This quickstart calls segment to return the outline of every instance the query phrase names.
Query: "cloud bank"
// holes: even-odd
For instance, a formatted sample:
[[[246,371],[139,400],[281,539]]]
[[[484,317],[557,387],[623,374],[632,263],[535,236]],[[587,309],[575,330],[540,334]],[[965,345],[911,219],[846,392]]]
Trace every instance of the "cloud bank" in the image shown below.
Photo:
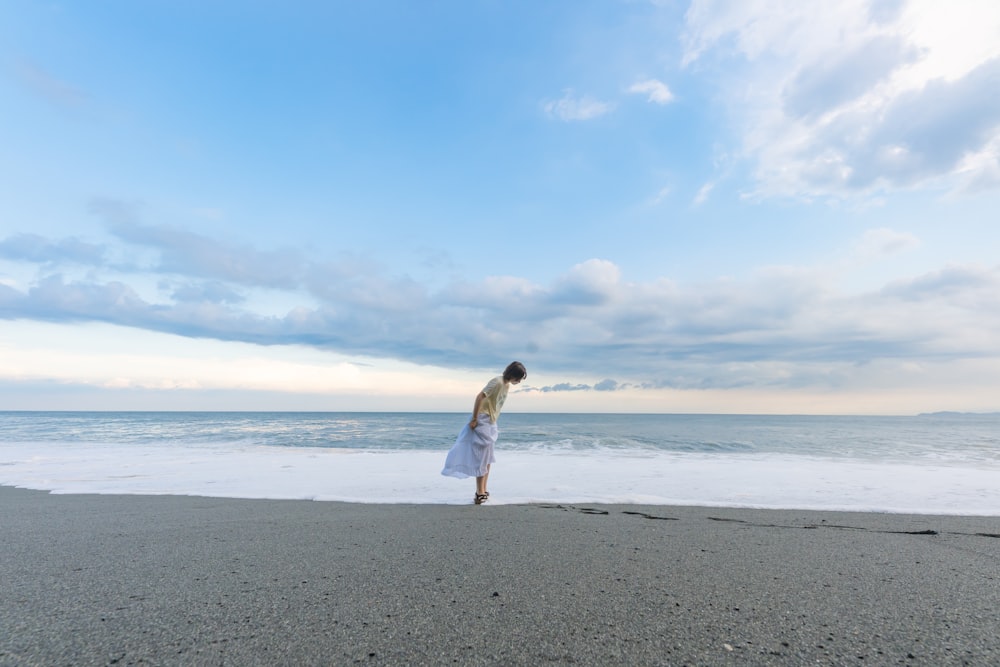
[[[549,117],[563,121],[584,121],[594,119],[606,115],[615,109],[614,103],[602,101],[588,95],[576,96],[572,90],[565,90],[562,97],[557,100],[549,100],[543,103],[543,109]]]
[[[571,267],[549,285],[511,276],[493,276],[478,282],[454,281],[436,290],[353,260],[314,260],[293,249],[262,251],[248,245],[228,243],[193,232],[148,224],[99,205],[116,240],[113,248],[77,239],[48,239],[20,234],[0,240],[0,254],[6,261],[34,267],[38,277],[29,285],[0,284],[0,318],[55,322],[103,322],[184,336],[269,345],[297,344],[349,354],[384,357],[447,367],[473,368],[484,358],[540,360],[553,372],[608,378],[593,385],[556,385],[539,391],[608,390],[642,387],[694,389],[769,386],[838,386],[857,368],[875,364],[916,364],[1000,357],[1000,266],[959,265],[890,282],[877,290],[852,294],[839,291],[830,270],[768,267],[742,282],[727,280],[685,285],[663,278],[648,282],[628,282],[614,263],[594,258]],[[856,253],[868,261],[907,250],[918,240],[882,227],[868,232],[857,242]],[[255,306],[255,295],[262,289],[277,291],[292,307],[275,315]],[[106,256],[146,255],[145,265],[109,265]],[[141,283],[150,273],[157,278],[153,288]]]

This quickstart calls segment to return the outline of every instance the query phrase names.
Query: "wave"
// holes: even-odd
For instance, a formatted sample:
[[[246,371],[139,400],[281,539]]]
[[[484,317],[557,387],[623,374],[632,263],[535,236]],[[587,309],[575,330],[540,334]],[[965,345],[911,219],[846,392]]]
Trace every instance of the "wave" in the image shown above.
[[[1000,490],[995,483],[1000,467],[839,460],[782,454],[713,454],[635,450],[619,451],[594,449],[583,452],[568,449],[558,453],[543,451],[499,451],[490,479],[493,503],[622,503],[867,511],[1000,516]],[[254,446],[239,447],[176,445],[145,446],[50,442],[46,443],[0,443],[0,484],[63,493],[160,494],[344,501],[348,502],[453,504],[470,502],[472,484],[440,476],[444,452],[373,449]]]

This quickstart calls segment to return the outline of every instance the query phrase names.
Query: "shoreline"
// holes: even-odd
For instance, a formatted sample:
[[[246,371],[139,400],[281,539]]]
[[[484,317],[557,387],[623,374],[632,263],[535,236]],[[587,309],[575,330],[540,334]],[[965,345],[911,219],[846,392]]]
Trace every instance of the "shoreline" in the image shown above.
[[[736,513],[831,517],[865,517],[866,523],[882,516],[886,519],[901,518],[908,522],[934,522],[938,519],[968,527],[982,524],[1000,529],[1000,513],[927,512],[903,510],[749,506],[691,502],[661,503],[589,501],[591,500],[506,502],[491,500],[481,508],[487,510],[526,508],[554,509],[600,515],[620,513],[654,519],[677,520],[677,517],[646,516],[647,512],[633,511],[637,508],[643,508],[654,514],[669,514],[672,509],[683,515],[693,511]],[[434,502],[346,500],[304,497],[278,497],[219,495],[209,495],[196,493],[152,492],[79,491],[29,487],[0,483],[0,500],[9,500],[5,493],[30,494],[57,499],[107,499],[114,502],[126,502],[133,498],[156,499],[179,499],[245,503],[309,504],[379,509],[406,508],[413,511],[422,508],[461,508],[473,506],[473,502]],[[823,526],[803,525],[799,528],[807,529]],[[1000,538],[999,532],[983,535]]]
[[[517,505],[410,505],[138,495],[73,495],[0,487],[0,523],[7,543],[0,553],[0,664],[137,664],[350,664],[783,664],[867,662],[938,665],[1000,663],[1000,521],[999,517],[635,505],[555,504]]]
[[[611,501],[584,499],[552,500],[519,500],[508,501],[494,496],[487,505],[491,507],[544,507],[567,506],[610,507],[636,507],[659,508],[667,510],[671,508],[697,508],[707,510],[761,512],[788,512],[845,515],[879,515],[934,518],[969,519],[1000,519],[1000,511],[989,510],[959,511],[920,511],[908,509],[881,508],[782,506],[746,505],[677,500],[669,502],[634,502],[626,500]],[[462,495],[463,500],[454,502],[438,501],[419,502],[410,500],[363,500],[343,499],[336,497],[240,495],[224,494],[213,495],[195,492],[186,493],[171,491],[89,491],[0,483],[0,488],[40,493],[55,496],[158,497],[200,498],[205,499],[260,502],[308,502],[337,505],[433,507],[461,507],[471,503]]]

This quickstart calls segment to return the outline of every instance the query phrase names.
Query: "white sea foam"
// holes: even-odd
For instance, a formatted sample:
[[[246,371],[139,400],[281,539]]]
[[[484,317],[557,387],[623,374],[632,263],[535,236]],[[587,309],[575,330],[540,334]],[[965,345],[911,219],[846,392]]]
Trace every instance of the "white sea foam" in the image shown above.
[[[500,451],[490,479],[491,503],[622,503],[893,512],[1000,516],[1000,470],[997,466],[930,462],[908,463],[810,457],[785,454],[686,453],[643,450],[541,451]],[[41,442],[35,443],[0,442],[0,484],[59,493],[162,494],[379,503],[469,503],[474,489],[472,481],[440,477],[443,451],[405,451],[294,447],[169,444],[138,447],[118,444]]]

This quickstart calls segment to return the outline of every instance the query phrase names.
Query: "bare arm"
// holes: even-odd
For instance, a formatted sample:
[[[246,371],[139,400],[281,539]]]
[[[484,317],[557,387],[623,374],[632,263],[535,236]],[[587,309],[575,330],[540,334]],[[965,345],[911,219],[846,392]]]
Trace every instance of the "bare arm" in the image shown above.
[[[485,393],[481,391],[476,397],[472,414],[472,418],[469,423],[470,428],[475,429],[478,424],[478,417],[481,404],[486,397]]]

